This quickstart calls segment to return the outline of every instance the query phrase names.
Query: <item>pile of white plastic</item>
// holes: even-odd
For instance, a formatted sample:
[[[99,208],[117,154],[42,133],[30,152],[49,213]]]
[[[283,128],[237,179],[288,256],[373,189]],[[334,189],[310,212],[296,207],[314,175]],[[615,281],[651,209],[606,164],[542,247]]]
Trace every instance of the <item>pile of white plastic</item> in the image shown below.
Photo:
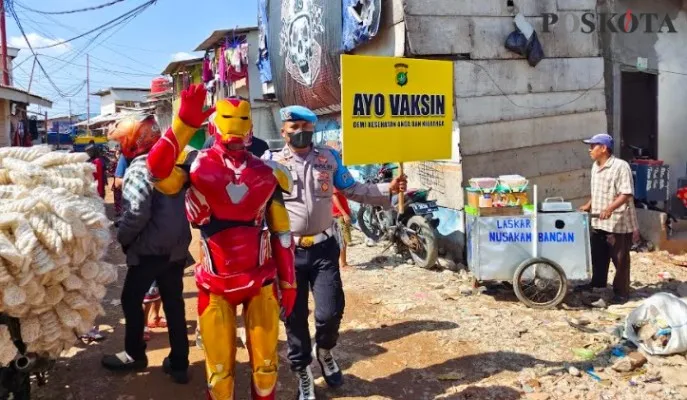
[[[65,153],[52,151],[48,146],[35,146],[28,148],[0,148],[0,312],[20,319],[22,337],[29,351],[56,357],[63,351],[71,347],[79,336],[89,331],[98,315],[105,313],[100,303],[106,293],[106,286],[117,279],[116,267],[102,260],[111,241],[110,222],[106,216],[102,199],[98,197],[93,176],[95,169],[85,153]],[[0,325],[0,365],[7,365],[17,354],[6,327]]]

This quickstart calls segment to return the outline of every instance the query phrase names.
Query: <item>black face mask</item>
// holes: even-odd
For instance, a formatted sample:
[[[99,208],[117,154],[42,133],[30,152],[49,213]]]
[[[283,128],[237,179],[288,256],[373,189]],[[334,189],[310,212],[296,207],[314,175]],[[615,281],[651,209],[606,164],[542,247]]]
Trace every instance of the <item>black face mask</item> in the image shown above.
[[[312,140],[314,132],[312,131],[298,131],[289,135],[290,141],[290,145],[298,149],[302,149],[306,148],[312,144]]]

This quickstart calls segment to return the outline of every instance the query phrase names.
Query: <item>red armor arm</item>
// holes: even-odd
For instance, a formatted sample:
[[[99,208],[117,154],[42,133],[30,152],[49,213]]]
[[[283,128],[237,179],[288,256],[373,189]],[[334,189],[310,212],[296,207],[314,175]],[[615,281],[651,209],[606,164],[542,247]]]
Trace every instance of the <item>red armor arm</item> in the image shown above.
[[[148,168],[153,178],[157,182],[156,187],[163,188],[165,193],[173,191],[169,188],[176,188],[180,189],[187,178],[186,174],[175,168],[178,159],[183,156],[183,151],[197,130],[214,109],[203,111],[203,106],[205,101],[206,91],[202,85],[195,85],[182,92],[180,108],[178,114],[174,116],[172,126],[153,147],[149,153],[147,160]],[[175,182],[163,182],[168,179]]]
[[[271,243],[272,255],[275,260],[277,267],[277,273],[282,296],[281,304],[284,309],[285,318],[289,316],[295,303],[296,295],[295,256],[294,258],[295,244],[290,229],[290,225],[288,213],[285,207],[281,188],[279,186],[275,192],[267,210],[267,224],[271,234]]]

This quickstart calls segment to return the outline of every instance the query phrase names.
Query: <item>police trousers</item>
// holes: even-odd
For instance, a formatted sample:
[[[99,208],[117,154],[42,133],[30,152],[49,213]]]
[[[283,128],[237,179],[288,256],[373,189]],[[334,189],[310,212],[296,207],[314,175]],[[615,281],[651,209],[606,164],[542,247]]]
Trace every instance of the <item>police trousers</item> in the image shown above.
[[[301,370],[312,363],[312,346],[308,320],[309,311],[308,304],[310,290],[313,294],[315,305],[315,341],[318,347],[324,349],[331,349],[336,346],[339,336],[339,330],[345,306],[345,301],[338,260],[340,251],[339,245],[336,238],[332,237],[308,248],[295,248],[295,264],[298,293],[293,311],[285,323],[289,350],[288,357],[293,371]]]

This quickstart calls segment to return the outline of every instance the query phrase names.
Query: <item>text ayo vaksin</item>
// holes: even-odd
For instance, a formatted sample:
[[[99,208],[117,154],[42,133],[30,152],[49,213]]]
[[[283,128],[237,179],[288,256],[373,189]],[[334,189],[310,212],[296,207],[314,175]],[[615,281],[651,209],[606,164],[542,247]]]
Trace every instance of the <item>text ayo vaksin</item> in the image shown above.
[[[445,95],[427,94],[388,94],[388,107],[391,117],[423,117],[445,116]],[[353,109],[353,117],[369,117],[374,114],[377,117],[384,117],[387,113],[387,97],[379,93],[356,93],[354,96]]]

